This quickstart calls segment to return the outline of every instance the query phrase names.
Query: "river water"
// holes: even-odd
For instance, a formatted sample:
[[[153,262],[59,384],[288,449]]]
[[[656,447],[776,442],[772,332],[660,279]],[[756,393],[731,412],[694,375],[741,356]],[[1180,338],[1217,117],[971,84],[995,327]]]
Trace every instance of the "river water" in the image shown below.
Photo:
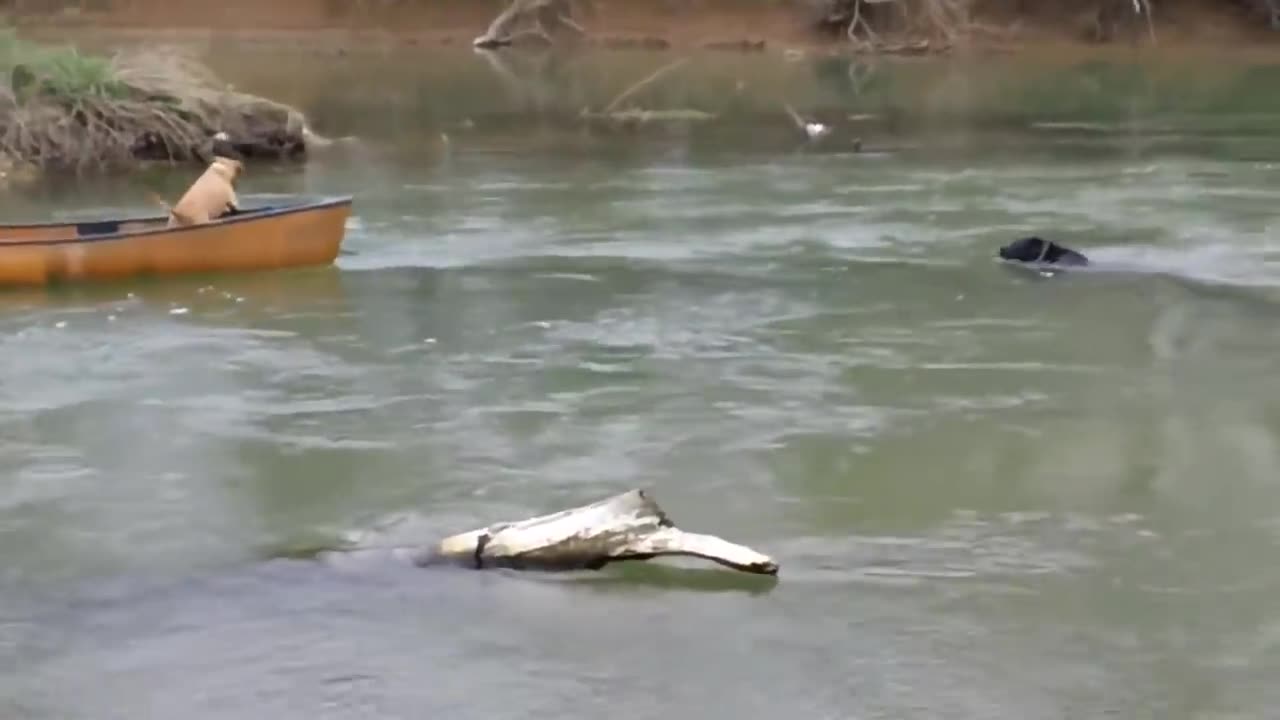
[[[1269,560],[1280,547],[1280,344],[1276,202],[1280,189],[1278,67],[1240,61],[1200,69],[1113,62],[884,63],[864,92],[849,69],[763,57],[711,59],[662,85],[667,106],[740,102],[738,120],[625,133],[587,132],[555,109],[579,102],[571,81],[542,106],[505,93],[485,59],[460,52],[420,63],[418,80],[400,57],[256,51],[228,71],[244,88],[292,94],[329,134],[358,136],[297,168],[251,168],[242,185],[250,199],[349,193],[357,197],[344,254],[333,268],[4,293],[0,310],[0,716],[11,720],[182,718],[1019,718],[1263,718],[1280,703],[1280,573]],[[776,583],[712,568],[639,565],[561,576],[364,566],[336,568],[282,554],[377,526],[417,540],[593,501],[633,487],[649,488],[680,526],[719,534],[775,556],[782,568]],[[144,211],[146,186],[183,187],[187,173],[13,191],[3,212],[24,218]],[[1101,270],[1047,278],[994,263],[997,245],[1027,232],[1050,234],[1093,255]],[[790,102],[839,126],[828,145],[806,148],[775,104],[791,86]],[[751,101],[735,101],[733,75],[773,78]],[[624,87],[666,61],[655,55],[611,75]],[[617,95],[586,81],[585,98]]]

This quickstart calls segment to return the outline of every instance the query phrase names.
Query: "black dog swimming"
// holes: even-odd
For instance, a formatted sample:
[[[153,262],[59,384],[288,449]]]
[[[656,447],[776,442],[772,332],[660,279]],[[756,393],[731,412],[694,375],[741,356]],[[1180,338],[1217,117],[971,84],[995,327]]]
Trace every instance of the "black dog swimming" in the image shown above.
[[[1016,240],[1000,248],[998,253],[1000,258],[1009,261],[1036,264],[1080,267],[1089,265],[1089,259],[1081,253],[1051,241],[1047,241],[1037,236],[1032,236]]]

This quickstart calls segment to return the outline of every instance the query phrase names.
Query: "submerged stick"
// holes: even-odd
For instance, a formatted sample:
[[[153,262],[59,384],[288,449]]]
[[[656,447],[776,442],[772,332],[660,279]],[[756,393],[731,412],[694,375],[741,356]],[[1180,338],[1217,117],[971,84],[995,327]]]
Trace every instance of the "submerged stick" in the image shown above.
[[[630,125],[641,125],[660,122],[699,122],[717,119],[716,115],[692,109],[651,110],[632,109],[621,111],[616,111],[606,114],[601,114],[585,111],[581,114],[582,118],[592,121],[607,121],[619,124]]]
[[[690,58],[681,58],[666,65],[626,89],[612,100],[603,110],[602,114],[610,114],[625,100],[670,72],[682,66],[688,62]]]
[[[586,569],[597,570],[612,562],[649,559],[666,556],[685,556],[702,558],[739,571],[756,574],[776,575],[779,566],[771,557],[711,535],[681,531],[674,525],[655,501],[640,490],[632,490],[592,504],[516,522],[501,523],[448,537],[433,545],[415,550],[412,556],[414,563],[421,566],[450,562],[477,568],[504,568],[526,570],[561,571]]]

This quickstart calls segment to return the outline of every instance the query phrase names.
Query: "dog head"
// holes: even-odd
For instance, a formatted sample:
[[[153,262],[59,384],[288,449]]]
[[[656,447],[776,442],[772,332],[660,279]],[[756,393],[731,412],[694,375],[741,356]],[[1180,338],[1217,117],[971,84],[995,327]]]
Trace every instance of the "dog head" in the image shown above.
[[[234,185],[243,171],[243,165],[241,161],[231,158],[220,156],[216,156],[210,166],[213,171],[223,178],[230,184]]]
[[[999,257],[1005,260],[1027,263],[1038,263],[1079,266],[1088,265],[1088,259],[1082,254],[1069,248],[1036,236],[1031,236],[1016,240],[1000,248]]]

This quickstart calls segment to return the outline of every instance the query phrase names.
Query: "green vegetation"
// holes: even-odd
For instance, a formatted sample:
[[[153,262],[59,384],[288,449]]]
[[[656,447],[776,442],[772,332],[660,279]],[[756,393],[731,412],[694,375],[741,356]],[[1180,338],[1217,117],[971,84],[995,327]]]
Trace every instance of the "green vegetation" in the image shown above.
[[[25,165],[46,171],[75,171],[117,169],[145,160],[176,162],[200,160],[213,134],[223,129],[247,155],[288,155],[301,150],[304,124],[300,114],[293,109],[249,95],[231,92],[197,61],[178,52],[166,50],[139,50],[106,57],[82,54],[72,46],[49,46],[20,40],[11,29],[0,33],[0,80],[0,156],[7,165]]]
[[[35,92],[64,97],[96,96],[119,99],[128,96],[128,87],[116,77],[110,61],[100,57],[82,55],[73,47],[47,47],[20,40],[12,29],[0,29],[0,71],[11,78],[11,89],[15,99],[28,100]]]

